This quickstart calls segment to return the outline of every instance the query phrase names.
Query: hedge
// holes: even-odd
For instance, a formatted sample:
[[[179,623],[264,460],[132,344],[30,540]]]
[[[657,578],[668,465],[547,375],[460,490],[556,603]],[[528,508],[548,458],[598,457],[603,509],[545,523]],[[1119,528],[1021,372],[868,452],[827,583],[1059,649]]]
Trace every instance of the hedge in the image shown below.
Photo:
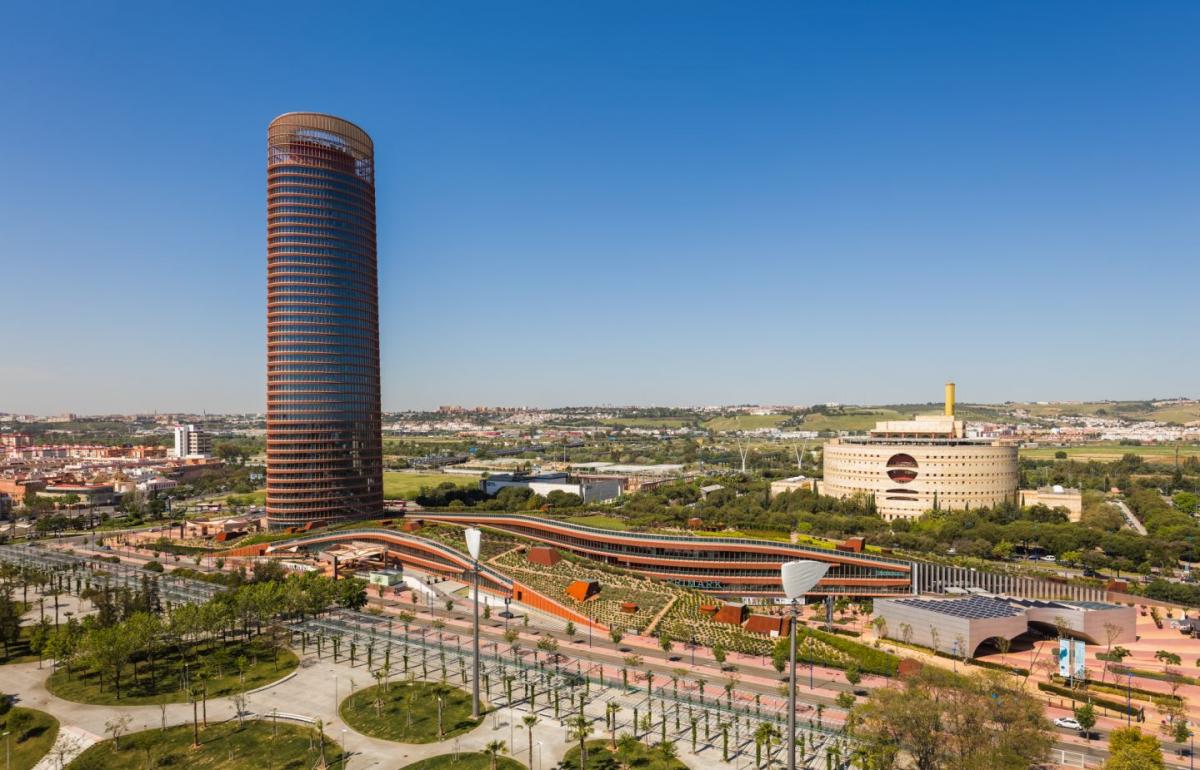
[[[1144,720],[1144,708],[1139,706],[1127,707],[1125,703],[1094,697],[1089,694],[1045,682],[1038,682],[1037,686],[1039,690],[1072,699],[1074,701],[1090,702],[1113,711],[1138,717],[1139,721]]]
[[[900,660],[897,656],[839,636],[814,629],[808,629],[807,633],[817,640],[828,646],[845,654],[855,662],[863,673],[871,673],[891,677],[896,675]],[[839,660],[817,660],[817,662],[839,668],[844,667]]]
[[[1135,687],[1129,688],[1118,684],[1088,680],[1085,685],[1088,692],[1102,692],[1118,696],[1124,696],[1128,693],[1132,697],[1137,699],[1153,701],[1159,700],[1172,701],[1179,705],[1183,705],[1183,699],[1177,695],[1173,696],[1168,693],[1159,693]]]
[[[1133,668],[1133,676],[1141,676],[1142,679],[1155,679],[1159,681],[1169,681],[1176,678],[1185,685],[1199,685],[1200,681],[1196,680],[1195,676],[1189,676],[1186,674],[1172,674],[1160,672],[1153,672],[1144,668]]]

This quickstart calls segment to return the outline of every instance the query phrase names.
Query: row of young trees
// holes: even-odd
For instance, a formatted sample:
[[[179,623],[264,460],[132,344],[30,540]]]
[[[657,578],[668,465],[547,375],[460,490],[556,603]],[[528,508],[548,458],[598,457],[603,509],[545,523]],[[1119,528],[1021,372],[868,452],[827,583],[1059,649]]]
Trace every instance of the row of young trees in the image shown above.
[[[356,609],[365,603],[365,581],[354,579],[334,581],[312,572],[251,582],[221,592],[205,603],[169,605],[161,601],[156,579],[146,575],[137,588],[103,586],[83,589],[81,596],[92,603],[97,611],[81,619],[69,617],[65,623],[53,623],[46,615],[30,630],[30,651],[53,659],[56,666],[64,666],[69,679],[74,669],[87,666],[99,675],[101,687],[110,687],[119,700],[129,671],[136,681],[146,680],[154,691],[160,677],[180,678],[207,653],[234,640],[246,641],[264,635],[269,636],[273,654],[277,654],[284,618],[315,616],[335,605]]]

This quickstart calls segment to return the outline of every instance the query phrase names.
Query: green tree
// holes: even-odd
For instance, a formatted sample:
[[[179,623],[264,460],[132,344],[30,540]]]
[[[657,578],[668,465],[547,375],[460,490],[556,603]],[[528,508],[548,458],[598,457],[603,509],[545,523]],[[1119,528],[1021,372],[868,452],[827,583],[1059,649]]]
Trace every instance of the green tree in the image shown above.
[[[1163,770],[1164,764],[1161,747],[1157,738],[1151,735],[1145,735],[1138,728],[1130,727],[1113,730],[1109,736],[1109,758],[1104,766],[1104,770]]]
[[[762,767],[762,758],[764,746],[768,757],[768,765],[770,762],[770,758],[772,745],[779,735],[779,731],[777,727],[770,723],[764,722],[759,724],[754,733],[755,749],[755,767]]]
[[[1074,717],[1079,723],[1086,739],[1090,741],[1092,728],[1095,726],[1097,719],[1095,709],[1090,701],[1074,708]]]
[[[540,720],[535,714],[527,714],[522,717],[522,721],[527,730],[529,761],[529,767],[533,769],[533,749],[534,745],[533,738],[533,730]]]
[[[90,631],[83,640],[84,655],[96,668],[100,673],[102,678],[106,676],[112,683],[117,701],[121,696],[121,680],[125,667],[136,650],[136,640],[121,625],[104,628],[97,628]]]
[[[593,733],[593,727],[590,719],[582,715],[577,715],[570,720],[568,726],[568,734],[570,740],[577,740],[579,744],[580,754],[580,770],[584,770],[587,766],[587,757],[586,744],[587,738]]]
[[[1053,740],[1040,703],[1002,673],[993,671],[959,675],[928,665],[919,672],[898,683],[874,689],[868,698],[856,707],[852,730],[874,768],[894,768],[902,754],[909,757],[916,770],[940,770],[945,767],[984,768],[991,770],[1023,770],[1046,759]]]
[[[789,637],[780,637],[773,646],[772,651],[772,664],[776,671],[780,673],[784,672],[790,661],[790,641]]]
[[[626,733],[620,736],[616,743],[616,756],[622,770],[631,770],[640,748],[640,743],[633,735]]]
[[[484,753],[489,759],[491,770],[497,770],[498,758],[507,751],[506,742],[499,740],[494,740],[487,743],[484,748]]]
[[[1172,724],[1172,736],[1175,742],[1183,746],[1187,743],[1192,734],[1188,721],[1185,717],[1174,720]]]
[[[1195,514],[1200,503],[1200,496],[1190,492],[1182,491],[1174,494],[1172,498],[1172,503],[1175,509],[1186,514]]]
[[[21,609],[12,596],[12,588],[5,584],[0,590],[0,642],[3,646],[5,660],[11,656],[11,648],[18,641],[20,634]]]
[[[1182,660],[1180,655],[1166,650],[1158,650],[1155,654],[1155,658],[1164,664],[1164,674],[1169,666],[1177,666],[1181,664]]]
[[[338,605],[345,608],[355,610],[361,609],[367,602],[366,590],[368,582],[359,578],[340,579],[334,583],[335,589],[335,600]]]

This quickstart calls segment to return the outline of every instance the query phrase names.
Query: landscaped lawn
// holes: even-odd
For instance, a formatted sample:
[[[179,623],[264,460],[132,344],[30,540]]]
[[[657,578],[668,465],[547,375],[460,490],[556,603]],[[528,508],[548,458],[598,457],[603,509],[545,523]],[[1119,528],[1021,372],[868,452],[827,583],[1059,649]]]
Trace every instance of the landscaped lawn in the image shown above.
[[[236,497],[250,505],[259,506],[265,506],[267,491],[265,487],[246,493],[231,493],[220,498],[218,502],[226,502],[229,497]]]
[[[374,686],[358,691],[342,701],[339,711],[345,722],[359,732],[377,738],[408,743],[427,743],[441,740],[468,732],[478,726],[481,720],[471,720],[471,694],[465,691],[451,686],[445,686],[442,722],[443,734],[438,736],[438,684],[426,682],[393,681],[386,684],[386,692],[383,685]],[[377,694],[382,698],[382,708],[376,706]]]
[[[111,739],[93,745],[68,766],[68,770],[124,770],[148,767],[176,767],[191,770],[305,770],[319,766],[321,743],[315,728],[284,722],[248,720],[241,727],[234,721],[214,724],[200,731],[200,748],[192,748],[193,728],[190,724],[168,728],[165,732],[154,729],[120,737],[118,749]],[[338,744],[326,737],[324,751],[329,767],[338,770],[343,767]]]
[[[657,748],[649,746],[641,742],[637,742],[627,757],[623,758],[630,767],[640,770],[686,770],[687,766],[677,758],[665,759]],[[587,744],[587,770],[615,770],[624,764],[612,753],[609,740],[589,740]],[[569,770],[580,770],[580,753],[577,740],[574,746],[565,754],[560,764],[562,768]]]
[[[435,487],[447,481],[463,487],[473,487],[478,485],[479,481],[477,477],[454,474],[428,473],[414,473],[394,471],[384,472],[384,499],[404,499],[411,500],[418,495],[422,487]]]
[[[102,684],[99,673],[89,666],[73,668],[69,676],[64,666],[48,678],[46,685],[48,690],[59,697],[76,702],[103,705],[140,705],[187,701],[187,696],[182,687],[183,666],[176,649],[165,649],[155,661],[155,677],[150,676],[148,662],[139,662],[136,679],[132,665],[126,667],[121,679],[121,698],[117,699],[115,689],[107,676]],[[298,664],[297,656],[285,647],[277,650],[277,663],[273,663],[272,647],[266,637],[258,637],[248,642],[240,640],[226,643],[205,644],[192,649],[188,660],[190,681],[199,685],[206,670],[209,674],[207,681],[207,698],[213,698],[259,687],[279,679],[296,668]],[[244,678],[239,673],[238,658],[245,658]]]
[[[0,733],[10,732],[12,770],[29,770],[47,753],[55,741],[59,727],[58,721],[47,713],[32,709],[14,707],[0,717]],[[4,750],[4,746],[0,746],[0,751]]]
[[[567,522],[575,524],[603,529],[616,530],[628,530],[628,525],[624,520],[615,517],[602,514],[591,514],[567,517]]]
[[[406,766],[401,770],[491,770],[491,760],[485,753],[466,752],[455,754],[446,754],[428,758]],[[497,758],[497,770],[525,770],[525,765],[511,758],[502,756]]]

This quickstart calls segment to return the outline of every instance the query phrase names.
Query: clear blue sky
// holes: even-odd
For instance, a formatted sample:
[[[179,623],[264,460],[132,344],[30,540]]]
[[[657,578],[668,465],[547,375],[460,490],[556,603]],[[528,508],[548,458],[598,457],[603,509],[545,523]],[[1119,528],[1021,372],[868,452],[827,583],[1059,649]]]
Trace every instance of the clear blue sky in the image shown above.
[[[450,404],[891,402],[936,399],[949,376],[965,401],[1198,395],[1197,315],[1200,178],[1200,4],[1083,2],[969,3],[546,2],[230,3],[8,3],[0,28],[0,292],[6,343],[0,362],[0,411],[263,410],[265,299],[265,128],[274,115],[291,110],[327,111],[357,122],[373,135],[377,147],[384,407],[392,409]]]

